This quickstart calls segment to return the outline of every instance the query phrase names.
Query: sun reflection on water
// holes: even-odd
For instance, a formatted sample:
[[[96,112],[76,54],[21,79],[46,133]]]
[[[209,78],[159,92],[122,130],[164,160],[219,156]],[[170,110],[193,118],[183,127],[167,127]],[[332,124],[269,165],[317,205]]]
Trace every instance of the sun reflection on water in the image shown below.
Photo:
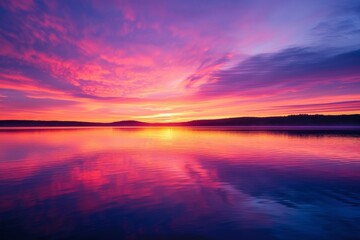
[[[276,228],[277,224],[287,228],[295,228],[304,224],[301,219],[317,220],[318,224],[326,227],[328,219],[340,218],[347,227],[357,231],[352,215],[347,214],[357,210],[352,206],[359,205],[356,186],[360,181],[360,168],[359,137],[339,135],[306,135],[277,132],[244,132],[169,127],[165,128],[118,128],[25,130],[0,132],[0,192],[0,222],[16,218],[18,229],[33,229],[44,234],[69,231],[70,225],[66,221],[56,225],[52,219],[78,219],[70,228],[79,230],[82,219],[95,224],[99,216],[103,221],[96,228],[105,228],[113,217],[120,225],[112,229],[121,229],[122,233],[138,232],[145,228],[151,233],[162,226],[165,232],[185,231],[189,225],[194,232],[206,226],[209,232],[223,234],[229,231],[243,231],[250,229]],[[303,237],[312,233],[305,228],[298,234]],[[304,210],[302,206],[311,206],[317,210]],[[41,228],[53,229],[48,233],[44,233]],[[235,222],[237,227],[222,223]],[[129,219],[143,219],[133,222]],[[294,218],[289,224],[288,217]],[[331,208],[337,211],[327,211]]]

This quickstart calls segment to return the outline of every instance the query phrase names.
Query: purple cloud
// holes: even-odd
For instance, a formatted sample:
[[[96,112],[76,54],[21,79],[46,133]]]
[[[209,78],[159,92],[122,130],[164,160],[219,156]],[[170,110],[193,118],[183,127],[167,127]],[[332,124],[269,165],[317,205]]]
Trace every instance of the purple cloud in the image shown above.
[[[309,91],[317,95],[326,93],[328,87],[337,88],[347,88],[349,93],[355,93],[359,92],[360,86],[360,50],[355,50],[347,52],[341,52],[331,49],[323,50],[308,48],[289,48],[276,53],[264,54],[249,57],[232,67],[227,69],[213,71],[202,77],[206,79],[205,83],[199,89],[200,94],[209,96],[235,94],[240,96],[250,91],[256,96],[257,90],[260,94],[263,89],[267,89],[270,87],[300,91]]]

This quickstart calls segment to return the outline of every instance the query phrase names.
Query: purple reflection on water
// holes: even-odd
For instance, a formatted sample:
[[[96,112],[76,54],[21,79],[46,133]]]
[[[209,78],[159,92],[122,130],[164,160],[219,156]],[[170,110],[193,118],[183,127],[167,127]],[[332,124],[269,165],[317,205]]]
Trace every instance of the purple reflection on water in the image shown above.
[[[360,134],[356,131],[319,131],[315,132],[297,131],[279,131],[275,132],[255,131],[235,131],[231,129],[141,128],[99,128],[95,129],[37,129],[0,131],[0,217],[1,235],[8,239],[37,239],[41,238],[68,239],[235,239],[241,238],[262,239],[356,239],[360,234],[360,172]]]

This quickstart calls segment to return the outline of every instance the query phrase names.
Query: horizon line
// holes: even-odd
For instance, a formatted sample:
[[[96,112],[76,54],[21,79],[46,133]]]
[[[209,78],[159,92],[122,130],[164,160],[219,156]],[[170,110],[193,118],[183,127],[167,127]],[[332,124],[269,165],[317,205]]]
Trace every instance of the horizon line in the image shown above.
[[[121,122],[132,121],[146,123],[181,123],[194,121],[211,120],[233,119],[242,118],[276,118],[281,117],[302,116],[349,116],[360,115],[360,113],[344,114],[308,114],[304,113],[306,114],[294,114],[280,115],[258,116],[240,116],[230,117],[210,118],[203,118],[188,120],[182,121],[160,122],[151,122],[133,119],[129,119],[110,121],[111,122],[95,121],[71,120],[57,120],[53,119],[49,120],[39,119],[0,119],[0,121],[34,121],[55,122],[74,122],[95,123],[110,123]]]

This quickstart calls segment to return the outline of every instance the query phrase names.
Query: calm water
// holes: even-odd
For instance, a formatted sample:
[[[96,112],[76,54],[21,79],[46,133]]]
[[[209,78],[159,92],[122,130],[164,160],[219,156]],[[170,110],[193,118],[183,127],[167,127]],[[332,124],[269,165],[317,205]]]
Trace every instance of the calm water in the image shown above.
[[[360,133],[355,131],[312,132],[306,131],[241,131],[213,129],[157,128],[97,128],[91,129],[46,129],[0,130],[0,239],[207,239],[360,239]]]

